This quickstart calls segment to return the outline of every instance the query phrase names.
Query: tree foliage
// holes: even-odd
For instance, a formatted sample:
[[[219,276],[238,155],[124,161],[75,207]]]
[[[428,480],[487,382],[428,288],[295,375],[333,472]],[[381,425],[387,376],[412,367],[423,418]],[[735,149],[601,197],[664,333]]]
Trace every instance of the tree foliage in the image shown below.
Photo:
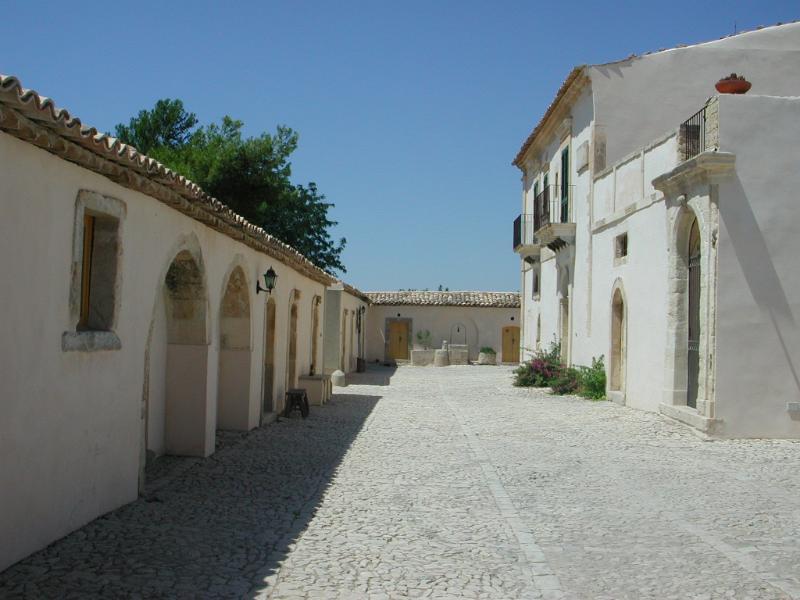
[[[315,183],[295,185],[291,181],[290,156],[298,146],[298,134],[288,127],[279,125],[273,134],[266,133],[251,138],[242,134],[243,122],[227,116],[219,122],[200,127],[195,115],[186,111],[181,100],[164,99],[157,102],[153,109],[140,111],[127,125],[116,125],[115,135],[195,182],[207,192],[274,236],[295,248],[324,270],[346,272],[340,256],[347,241],[343,238],[335,242],[328,231],[337,224],[328,217],[328,211],[332,206],[319,191]]]

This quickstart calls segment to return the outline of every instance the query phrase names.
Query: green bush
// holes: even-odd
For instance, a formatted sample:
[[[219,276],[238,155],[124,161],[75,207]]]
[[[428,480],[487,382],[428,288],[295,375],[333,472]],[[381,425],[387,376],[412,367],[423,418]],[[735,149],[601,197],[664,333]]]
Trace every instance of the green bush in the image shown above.
[[[592,358],[592,367],[581,367],[579,371],[579,376],[580,384],[578,394],[587,398],[599,400],[605,398],[606,388],[606,376],[604,362],[604,358],[602,355],[598,358]]]
[[[496,354],[495,350],[493,348],[486,346],[480,348],[480,353],[489,354]]]
[[[423,348],[427,350],[431,348],[432,344],[432,340],[431,331],[427,330],[420,330],[416,333],[416,337],[418,342]]]
[[[563,367],[559,372],[555,379],[552,381],[550,386],[553,394],[562,395],[575,393],[579,388],[581,383],[580,370],[570,367]]]

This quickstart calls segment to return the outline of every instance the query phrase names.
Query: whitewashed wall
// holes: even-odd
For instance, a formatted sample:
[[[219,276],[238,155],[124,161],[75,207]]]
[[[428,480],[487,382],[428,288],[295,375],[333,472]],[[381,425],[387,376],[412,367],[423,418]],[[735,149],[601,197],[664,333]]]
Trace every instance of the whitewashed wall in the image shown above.
[[[590,75],[595,93],[595,118],[607,134],[607,166],[617,162],[624,156],[680,124],[703,106],[707,98],[717,93],[713,85],[721,78],[733,72],[745,75],[753,84],[751,94],[782,96],[800,96],[800,22],[740,34],[729,38],[637,57],[624,61],[589,67]]]
[[[736,154],[735,175],[720,182],[718,192],[720,213],[717,311],[716,416],[722,419],[726,436],[800,437],[800,413],[789,413],[787,404],[800,402],[800,329],[797,324],[800,317],[800,238],[797,233],[800,180],[797,145],[800,134],[800,99],[747,96],[720,96],[720,150]]]
[[[187,245],[200,249],[206,282],[210,339],[205,377],[206,419],[205,454],[213,452],[218,368],[220,301],[231,265],[237,261],[244,265],[250,291],[252,349],[249,384],[251,425],[257,425],[260,408],[265,294],[255,295],[255,280],[272,265],[279,276],[274,296],[277,302],[276,397],[282,399],[285,383],[289,297],[294,287],[302,291],[298,332],[298,373],[308,372],[310,353],[310,305],[313,294],[323,295],[324,286],[158,202],[10,136],[0,132],[0,204],[4,217],[0,225],[0,250],[4,257],[3,276],[8,285],[0,299],[4,328],[0,344],[0,396],[4,412],[0,424],[0,569],[94,518],[136,498],[143,434],[145,353],[150,323],[154,323],[149,375],[152,404],[151,438],[163,437],[163,402],[165,351],[165,321],[162,303],[164,274],[176,253]],[[75,327],[68,314],[76,196],[84,188],[125,202],[120,265],[120,300],[115,330],[122,344],[118,351],[63,352],[61,334]]]

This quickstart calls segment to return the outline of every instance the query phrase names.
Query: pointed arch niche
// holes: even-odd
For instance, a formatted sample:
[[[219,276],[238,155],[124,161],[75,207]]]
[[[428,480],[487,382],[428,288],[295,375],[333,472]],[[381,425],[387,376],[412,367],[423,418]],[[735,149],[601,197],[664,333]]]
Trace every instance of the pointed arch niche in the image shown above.
[[[262,410],[262,423],[266,422],[267,416],[275,410],[274,406],[275,360],[276,324],[276,303],[274,298],[270,296],[266,302],[265,315],[264,347],[263,362]]]
[[[622,282],[618,280],[612,289],[611,302],[611,333],[609,359],[608,397],[621,404],[625,404],[625,394],[627,351],[627,303]]]
[[[222,429],[247,431],[250,427],[249,408],[251,356],[250,313],[249,285],[242,266],[235,266],[227,280],[220,307],[220,334],[219,367],[217,402],[217,428]]]
[[[207,309],[207,291],[202,263],[198,254],[185,249],[178,252],[168,267],[156,311],[156,323],[162,327],[160,335],[153,334],[153,348],[149,355],[151,371],[159,371],[160,377],[151,382],[150,399],[158,401],[147,403],[147,448],[157,454],[204,456],[211,454],[214,446],[214,429],[209,420],[207,405],[208,320]],[[162,364],[154,365],[155,360]]]

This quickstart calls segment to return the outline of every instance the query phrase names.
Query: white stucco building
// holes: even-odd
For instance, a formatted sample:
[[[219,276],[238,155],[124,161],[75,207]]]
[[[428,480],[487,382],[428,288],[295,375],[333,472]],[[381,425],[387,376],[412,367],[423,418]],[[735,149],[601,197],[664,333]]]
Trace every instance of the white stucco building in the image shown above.
[[[358,359],[365,359],[366,314],[369,298],[357,289],[340,281],[326,289],[325,323],[324,373],[328,375],[337,370],[347,373],[357,370]]]
[[[0,569],[108,511],[135,499],[144,481],[146,460],[164,453],[206,457],[214,451],[216,429],[248,430],[262,423],[283,406],[284,391],[322,362],[324,293],[335,280],[291,248],[239,217],[186,179],[136,151],[88,127],[35,92],[23,89],[14,77],[0,76],[0,249],[3,259],[2,334],[0,341],[0,396],[3,412],[0,422]],[[257,293],[256,286],[271,267],[278,276],[273,291]]]
[[[513,161],[523,173],[522,213],[515,223],[514,249],[520,256],[522,284],[523,357],[558,340],[564,361],[587,366],[594,356],[605,355],[610,397],[636,408],[659,411],[715,436],[800,437],[800,336],[797,325],[800,306],[800,281],[795,264],[800,242],[794,232],[799,221],[797,194],[799,187],[797,137],[800,111],[800,24],[788,24],[745,33],[709,43],[672,49],[608,64],[574,68]],[[717,94],[713,84],[733,71],[745,75],[753,87],[746,95]]]
[[[367,360],[371,362],[388,362],[409,360],[411,350],[422,348],[418,333],[429,332],[432,347],[441,348],[443,343],[468,346],[470,360],[477,359],[480,348],[486,346],[496,350],[498,362],[519,363],[519,294],[515,292],[483,292],[391,291],[387,292],[366,292],[370,304],[367,310],[367,327],[366,338]]]

